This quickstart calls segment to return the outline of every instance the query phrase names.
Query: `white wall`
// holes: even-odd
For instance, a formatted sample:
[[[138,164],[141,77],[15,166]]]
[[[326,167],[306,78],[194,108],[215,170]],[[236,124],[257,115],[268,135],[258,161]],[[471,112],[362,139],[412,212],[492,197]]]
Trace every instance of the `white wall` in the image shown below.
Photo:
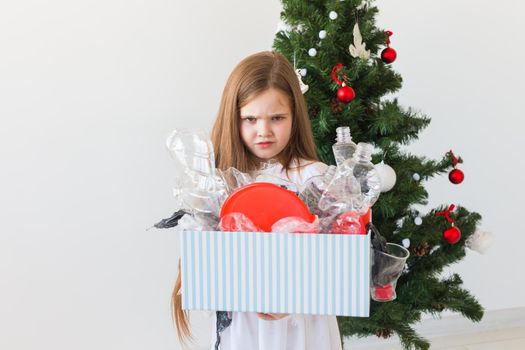
[[[0,163],[0,349],[179,349],[169,312],[169,299],[176,272],[178,253],[177,237],[168,231],[145,230],[160,218],[170,215],[174,202],[171,193],[173,166],[163,147],[166,135],[177,126],[210,128],[224,83],[232,67],[246,54],[270,48],[281,8],[279,1],[230,0],[197,2],[152,0],[146,1],[41,1],[19,0],[0,4]],[[434,119],[411,151],[437,159],[451,147],[465,159],[466,182],[455,188],[444,176],[429,183],[431,205],[454,202],[484,215],[483,227],[494,232],[498,240],[484,257],[470,251],[463,263],[451,268],[461,273],[467,286],[489,310],[525,306],[522,298],[525,281],[518,268],[525,240],[519,200],[524,194],[518,183],[525,164],[519,153],[525,143],[518,137],[524,123],[518,114],[524,74],[522,29],[518,17],[525,5],[511,0],[484,3],[477,1],[380,1],[379,25],[396,33],[391,42],[399,55],[394,67],[404,76],[404,88],[398,95],[404,105],[419,108]],[[208,341],[207,319],[200,313],[193,318],[199,344]]]

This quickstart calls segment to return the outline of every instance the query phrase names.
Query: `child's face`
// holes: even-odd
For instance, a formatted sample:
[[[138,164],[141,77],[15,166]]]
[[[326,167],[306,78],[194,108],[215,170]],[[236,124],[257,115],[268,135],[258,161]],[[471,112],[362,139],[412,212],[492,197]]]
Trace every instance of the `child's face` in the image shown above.
[[[240,110],[240,130],[241,138],[244,144],[250,151],[254,155],[260,159],[267,160],[274,158],[285,148],[290,139],[292,127],[292,116],[291,109],[288,97],[277,89],[270,88],[253,98],[244,106]]]

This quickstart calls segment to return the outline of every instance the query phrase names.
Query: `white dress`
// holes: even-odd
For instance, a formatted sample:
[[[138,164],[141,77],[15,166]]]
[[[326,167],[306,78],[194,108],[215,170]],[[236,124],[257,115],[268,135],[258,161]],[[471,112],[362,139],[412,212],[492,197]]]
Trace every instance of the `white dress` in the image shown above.
[[[337,350],[342,350],[337,320],[335,316],[306,315],[291,315],[279,320],[265,320],[259,319],[256,313],[246,312],[233,312],[231,325],[221,333],[219,350]],[[275,165],[263,170],[263,174],[288,179],[296,184],[300,188],[310,177],[322,174],[326,171],[327,165],[320,162],[302,161],[294,163],[287,176],[280,164]],[[215,349],[216,335],[214,330],[212,340],[211,349]]]

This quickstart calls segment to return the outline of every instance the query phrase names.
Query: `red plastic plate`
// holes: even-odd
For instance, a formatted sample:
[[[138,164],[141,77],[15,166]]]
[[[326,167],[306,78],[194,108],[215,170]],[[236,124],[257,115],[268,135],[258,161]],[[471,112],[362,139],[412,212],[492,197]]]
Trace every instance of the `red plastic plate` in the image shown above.
[[[295,217],[299,217],[311,223],[315,220],[315,216],[310,213],[305,203],[294,193],[271,183],[259,182],[261,183],[253,183],[239,188],[230,195],[225,201],[221,209],[220,216],[221,218],[225,215],[236,212],[242,213],[252,220],[255,225],[266,232],[271,232],[271,226],[280,219],[291,216]]]

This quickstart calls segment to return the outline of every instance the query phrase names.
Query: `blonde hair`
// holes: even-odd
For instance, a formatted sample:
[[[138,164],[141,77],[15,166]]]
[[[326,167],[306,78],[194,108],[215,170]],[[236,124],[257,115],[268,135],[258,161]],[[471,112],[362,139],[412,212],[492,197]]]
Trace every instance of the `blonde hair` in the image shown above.
[[[288,172],[294,160],[303,159],[311,161],[318,160],[315,144],[305,100],[301,92],[298,79],[293,67],[286,57],[276,52],[270,51],[264,51],[249,56],[242,60],[233,70],[228,79],[223,92],[217,116],[211,134],[217,168],[223,170],[233,167],[243,172],[248,172],[256,169],[260,166],[260,162],[248,149],[243,143],[240,134],[240,109],[255,97],[271,88],[277,89],[288,97],[292,114],[292,128],[289,142],[276,158]],[[179,292],[181,287],[180,270],[179,264],[179,273],[172,297],[172,312],[180,339],[182,343],[191,338],[187,313],[181,307],[181,296]]]
[[[247,57],[236,66],[229,77],[225,86],[216,120],[212,129],[211,138],[214,148],[217,169],[225,170],[230,167],[234,167],[239,170],[245,172],[257,169],[260,165],[260,161],[244,145],[240,136],[240,109],[256,96],[271,88],[279,90],[288,97],[292,114],[292,129],[290,139],[286,147],[277,157],[279,161],[287,171],[293,159],[302,158],[308,160],[318,160],[305,100],[301,92],[297,76],[292,66],[286,57],[276,52],[263,51]]]
[[[188,311],[182,309],[182,297],[181,292],[182,288],[181,273],[181,263],[179,258],[178,273],[175,285],[172,293],[171,304],[172,317],[174,321],[176,327],[179,340],[184,346],[188,340],[193,341],[192,336],[189,327],[189,318]]]

